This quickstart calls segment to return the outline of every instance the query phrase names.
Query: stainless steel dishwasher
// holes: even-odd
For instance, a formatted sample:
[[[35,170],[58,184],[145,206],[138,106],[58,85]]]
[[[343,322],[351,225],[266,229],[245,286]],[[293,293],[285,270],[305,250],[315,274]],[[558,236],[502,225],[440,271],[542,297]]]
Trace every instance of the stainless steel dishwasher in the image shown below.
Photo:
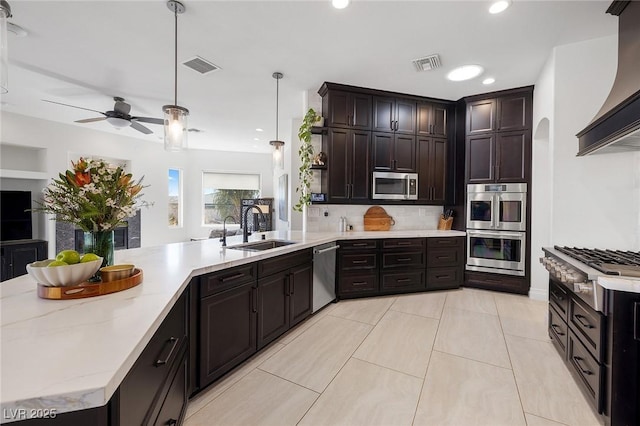
[[[335,300],[335,279],[336,257],[336,251],[340,246],[334,242],[316,246],[313,250],[313,313]]]

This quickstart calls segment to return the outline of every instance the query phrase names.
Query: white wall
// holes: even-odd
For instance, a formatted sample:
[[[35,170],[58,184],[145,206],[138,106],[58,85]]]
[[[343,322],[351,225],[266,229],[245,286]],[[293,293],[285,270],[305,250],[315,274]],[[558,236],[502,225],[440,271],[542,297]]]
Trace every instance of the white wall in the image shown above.
[[[537,260],[541,253],[541,246],[562,245],[632,250],[640,250],[640,153],[617,153],[576,157],[578,141],[575,135],[590,122],[604,102],[612,85],[617,67],[617,35],[583,42],[555,47],[536,84],[534,96],[534,150],[533,198],[532,283],[531,297],[547,296],[547,274]],[[547,143],[543,133],[544,119],[548,120],[549,134]],[[535,137],[540,127],[540,137]],[[550,195],[543,194],[548,188]]]
[[[155,205],[141,210],[142,226],[141,245],[148,246],[188,240],[193,237],[208,237],[209,229],[201,226],[200,207],[202,200],[201,192],[202,170],[261,173],[262,179],[262,197],[273,197],[271,155],[198,150],[189,150],[178,153],[165,152],[161,142],[156,143],[128,136],[127,128],[122,136],[73,125],[69,125],[10,113],[2,112],[2,131],[0,140],[3,145],[44,148],[47,154],[43,172],[52,177],[70,167],[70,160],[82,155],[130,160],[132,172],[136,180],[144,175],[144,200]],[[168,214],[167,200],[169,168],[182,169],[185,207],[184,216],[185,227],[172,229],[167,226]],[[52,224],[48,222],[46,239],[53,240]],[[2,187],[11,183],[8,179],[2,179]],[[2,168],[10,167],[3,163]]]

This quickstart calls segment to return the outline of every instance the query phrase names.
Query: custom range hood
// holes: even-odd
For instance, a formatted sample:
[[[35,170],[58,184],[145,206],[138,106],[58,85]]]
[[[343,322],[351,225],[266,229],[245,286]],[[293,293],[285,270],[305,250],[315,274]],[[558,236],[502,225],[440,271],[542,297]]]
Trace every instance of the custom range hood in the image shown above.
[[[618,60],[618,65],[616,77],[610,93],[604,104],[596,116],[586,128],[576,135],[579,139],[579,149],[578,156],[599,153],[640,151],[640,1],[614,1],[606,12],[619,17]]]

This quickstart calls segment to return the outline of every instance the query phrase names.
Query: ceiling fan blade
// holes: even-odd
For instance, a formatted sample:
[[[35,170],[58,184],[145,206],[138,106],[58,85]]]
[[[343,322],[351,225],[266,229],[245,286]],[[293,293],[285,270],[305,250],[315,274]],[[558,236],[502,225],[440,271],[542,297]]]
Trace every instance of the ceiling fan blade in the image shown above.
[[[131,121],[131,125],[130,126],[136,130],[137,130],[145,134],[152,134],[153,132],[151,130],[144,126],[140,124],[135,121]]]
[[[163,119],[147,117],[131,117],[131,120],[148,123],[163,125],[164,124],[164,120]]]
[[[87,119],[77,120],[74,122],[79,123],[88,123],[100,121],[106,120],[107,117],[98,117],[94,118],[91,118]]]
[[[119,100],[118,99],[115,103],[114,107],[114,111],[118,113],[120,113],[124,115],[128,115],[131,109],[131,105],[123,101]]]
[[[43,99],[41,100],[50,103],[66,106],[74,108],[81,109],[98,113],[106,116],[106,114],[104,112],[91,109],[77,106],[71,105],[53,101]]]

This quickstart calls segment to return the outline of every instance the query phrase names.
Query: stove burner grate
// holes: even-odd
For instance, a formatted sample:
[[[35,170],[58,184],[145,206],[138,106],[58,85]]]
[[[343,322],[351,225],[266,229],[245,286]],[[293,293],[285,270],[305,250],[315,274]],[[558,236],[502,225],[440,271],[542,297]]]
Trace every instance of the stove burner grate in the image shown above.
[[[589,249],[583,248],[554,246],[555,249],[606,274],[613,275],[622,275],[622,271],[628,271],[636,268],[640,269],[640,252],[613,250]]]

